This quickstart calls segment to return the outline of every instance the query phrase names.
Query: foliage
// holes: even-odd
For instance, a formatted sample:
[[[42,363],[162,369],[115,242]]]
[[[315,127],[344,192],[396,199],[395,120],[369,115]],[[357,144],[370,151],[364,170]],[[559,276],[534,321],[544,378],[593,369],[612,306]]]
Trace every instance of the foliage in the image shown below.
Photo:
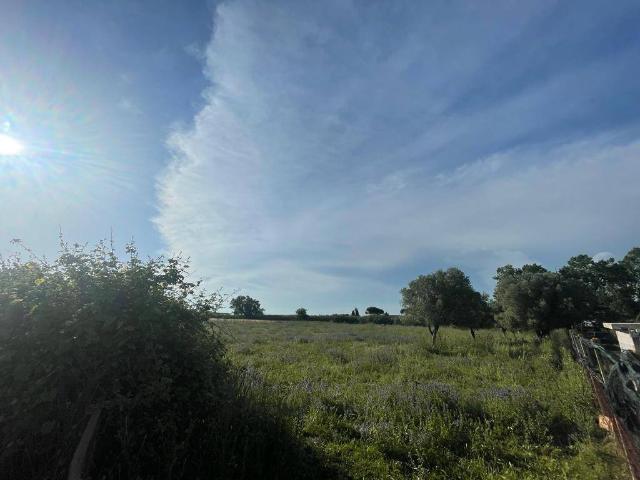
[[[161,442],[150,442],[145,451],[129,452],[141,466],[165,457],[184,440],[176,428],[180,424],[189,425],[190,419],[176,412],[174,418],[164,417],[171,403],[188,401],[196,411],[215,398],[210,391],[199,392],[189,388],[189,383],[214,386],[223,374],[221,342],[207,328],[207,318],[218,305],[218,298],[197,294],[197,284],[186,280],[186,264],[176,258],[141,261],[134,247],[128,246],[129,261],[121,263],[112,250],[101,243],[92,251],[62,243],[60,257],[52,264],[33,258],[24,262],[17,256],[0,262],[0,387],[1,403],[8,407],[3,412],[2,434],[4,458],[10,458],[12,468],[29,469],[31,464],[45,467],[47,459],[67,454],[85,419],[85,409],[101,404],[114,424],[145,406],[158,406],[157,420],[139,417],[131,424],[131,435],[144,424],[151,439],[165,429],[167,438]],[[123,459],[113,459],[119,468],[136,468]],[[113,435],[122,433],[114,426]],[[169,467],[159,463],[158,470]]]
[[[384,310],[374,306],[370,306],[365,310],[365,314],[368,315],[380,315],[384,313]]]
[[[621,262],[617,262],[613,259],[595,261],[587,255],[573,256],[559,272],[562,277],[571,283],[575,291],[573,300],[575,307],[582,319],[586,319],[602,321],[619,321],[631,318],[638,312],[638,304],[635,298],[637,289],[640,284],[639,268],[640,260],[640,249],[632,249]]]
[[[499,309],[496,317],[499,324],[504,327],[513,330],[534,330],[539,337],[548,334],[552,329],[570,326],[572,317],[573,306],[564,280],[560,274],[548,271],[539,265],[534,264],[516,268],[510,265],[498,268],[494,296]]]
[[[636,247],[630,250],[621,262],[617,262],[613,259],[596,261],[591,257],[585,254],[574,256],[557,272],[550,272],[538,265],[525,265],[521,268],[516,268],[510,265],[498,268],[496,276],[497,283],[494,293],[494,307],[497,323],[504,329],[519,330],[532,329],[540,336],[545,335],[555,328],[568,327],[585,320],[606,321],[627,321],[640,313],[640,248]]]
[[[390,315],[386,313],[379,315],[354,316],[350,314],[339,314],[334,314],[308,315],[302,319],[297,315],[265,314],[260,317],[261,320],[282,321],[297,321],[320,322],[346,323],[351,324],[365,323],[388,324],[401,324],[399,315]],[[222,319],[233,319],[242,320],[230,314],[217,313],[215,318]]]
[[[52,264],[34,257],[24,260],[17,256],[0,260],[0,465],[0,478],[41,479],[63,479],[91,409],[101,408],[103,413],[90,470],[91,478],[254,478],[264,472],[262,478],[303,471],[312,463],[311,454],[300,448],[279,411],[242,395],[242,383],[223,358],[224,349],[208,318],[222,303],[217,295],[207,296],[199,291],[198,284],[187,280],[187,265],[178,258],[141,260],[132,244],[127,247],[128,261],[120,261],[112,250],[102,243],[92,250],[62,242],[60,255]],[[283,450],[278,456],[282,463],[272,461],[272,449]],[[247,462],[247,448],[251,448],[251,462]]]
[[[301,307],[296,310],[296,318],[299,320],[304,320],[308,318],[308,314],[306,309]]]
[[[629,274],[631,290],[634,304],[634,309],[639,316],[640,314],[640,247],[634,247],[626,254],[621,263],[626,267],[626,269]]]
[[[362,317],[361,323],[368,323],[384,325],[390,325],[396,323],[396,318],[392,316],[385,312],[386,313],[380,314],[370,314],[365,317]]]
[[[246,318],[250,319],[263,317],[264,313],[264,309],[261,308],[259,301],[248,296],[237,296],[229,302],[235,316],[242,318]]]
[[[579,478],[585,480],[627,478],[628,472],[612,441],[598,430],[593,418],[597,415],[587,378],[567,350],[566,333],[559,331],[541,341],[526,333],[515,338],[493,330],[479,330],[474,342],[466,331],[443,326],[437,346],[425,338],[423,327],[334,324],[318,322],[264,322],[220,321],[222,331],[228,331],[229,355],[234,364],[257,373],[269,390],[269,396],[288,406],[290,422],[300,425],[299,435],[310,445],[315,445],[328,461],[343,465],[347,478],[396,479],[490,479]]]
[[[489,296],[489,294],[483,292],[481,295],[480,305],[477,314],[478,314],[477,321],[478,328],[488,328],[497,326],[496,322],[495,317],[496,308],[494,299]]]
[[[428,275],[422,275],[410,282],[408,286],[401,290],[403,308],[406,316],[413,322],[427,325],[431,334],[434,344],[440,327],[446,325],[454,325],[468,328],[473,336],[482,323],[486,322],[487,309],[484,298],[477,292],[473,288],[468,277],[460,270],[456,268],[451,268],[445,271],[440,270]]]

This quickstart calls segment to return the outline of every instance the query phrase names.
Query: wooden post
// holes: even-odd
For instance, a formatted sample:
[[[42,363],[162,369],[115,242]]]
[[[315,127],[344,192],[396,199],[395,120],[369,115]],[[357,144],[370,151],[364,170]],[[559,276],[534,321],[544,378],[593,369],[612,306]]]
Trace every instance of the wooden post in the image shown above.
[[[82,480],[82,478],[85,466],[87,453],[96,432],[102,410],[102,407],[97,407],[92,414],[87,424],[74,453],[69,469],[68,480]]]

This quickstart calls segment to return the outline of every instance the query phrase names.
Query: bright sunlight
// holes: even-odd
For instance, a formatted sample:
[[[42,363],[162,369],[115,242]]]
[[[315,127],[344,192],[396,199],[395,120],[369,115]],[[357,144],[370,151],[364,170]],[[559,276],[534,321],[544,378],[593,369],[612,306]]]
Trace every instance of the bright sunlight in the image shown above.
[[[23,144],[14,138],[9,136],[5,134],[0,133],[0,156],[13,156],[21,154],[24,150]]]

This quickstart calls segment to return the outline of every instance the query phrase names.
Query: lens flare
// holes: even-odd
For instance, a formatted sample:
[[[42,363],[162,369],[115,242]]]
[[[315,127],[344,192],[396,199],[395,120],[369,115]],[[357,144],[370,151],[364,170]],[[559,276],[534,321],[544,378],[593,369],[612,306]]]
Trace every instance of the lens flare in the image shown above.
[[[24,147],[22,143],[16,139],[5,134],[0,133],[0,156],[13,156],[20,155],[24,151]]]

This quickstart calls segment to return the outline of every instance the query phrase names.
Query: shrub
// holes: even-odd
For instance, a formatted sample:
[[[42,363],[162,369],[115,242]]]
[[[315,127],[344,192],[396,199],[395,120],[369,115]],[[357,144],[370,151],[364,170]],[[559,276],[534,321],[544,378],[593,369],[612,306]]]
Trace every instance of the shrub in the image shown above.
[[[366,317],[362,317],[362,323],[372,323],[376,324],[389,325],[394,324],[394,317],[387,314],[376,314],[374,315],[369,315]]]
[[[125,264],[102,242],[92,251],[62,243],[62,252],[53,264],[33,258],[24,262],[18,256],[0,261],[0,401],[4,407],[0,434],[3,455],[0,470],[15,472],[15,478],[54,478],[60,466],[49,462],[69,457],[86,422],[86,410],[100,406],[104,409],[103,431],[112,437],[105,442],[116,456],[103,452],[114,468],[128,471],[132,476],[151,467],[159,473],[171,468],[163,460],[172,461],[188,433],[216,401],[225,371],[222,361],[223,346],[207,324],[210,312],[218,307],[218,296],[208,297],[197,293],[197,284],[186,280],[187,265],[175,258],[141,261],[132,245],[126,247],[130,258]],[[125,458],[115,453],[133,446],[139,436],[148,436],[144,450],[128,449]],[[189,403],[189,411],[178,406]]]
[[[91,410],[100,409],[102,414],[95,439],[93,461],[86,466],[90,478],[256,478],[272,478],[281,475],[300,478],[314,459],[294,440],[287,423],[266,406],[245,397],[242,383],[223,359],[223,346],[208,319],[220,304],[220,296],[200,293],[198,285],[187,280],[188,266],[178,258],[141,260],[132,244],[127,247],[129,259],[123,263],[103,242],[92,250],[62,243],[60,257],[52,263],[32,258],[25,262],[18,256],[0,260],[0,470],[0,478],[41,479],[63,479]]]

